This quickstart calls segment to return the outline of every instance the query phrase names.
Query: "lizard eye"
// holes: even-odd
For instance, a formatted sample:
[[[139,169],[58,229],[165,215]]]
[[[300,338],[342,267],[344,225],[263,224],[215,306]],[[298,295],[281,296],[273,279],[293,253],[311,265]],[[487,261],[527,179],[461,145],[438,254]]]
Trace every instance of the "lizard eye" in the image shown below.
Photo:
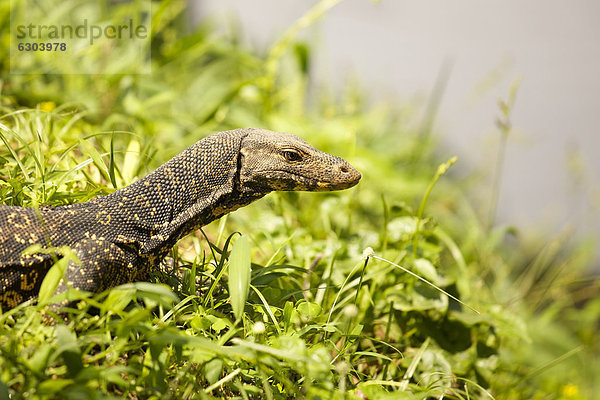
[[[291,162],[295,162],[303,160],[302,159],[302,157],[298,152],[290,150],[285,150],[287,151],[283,151],[283,155],[286,160]]]

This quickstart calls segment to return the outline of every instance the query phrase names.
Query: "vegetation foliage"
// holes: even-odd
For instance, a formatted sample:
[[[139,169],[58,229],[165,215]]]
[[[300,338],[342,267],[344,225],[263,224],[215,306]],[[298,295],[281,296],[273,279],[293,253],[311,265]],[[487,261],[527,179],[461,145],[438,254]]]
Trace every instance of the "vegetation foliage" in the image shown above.
[[[476,208],[465,195],[465,185],[452,175],[450,156],[438,150],[417,105],[369,105],[353,86],[336,98],[309,86],[310,49],[295,36],[337,1],[323,1],[295,25],[262,57],[241,47],[235,34],[219,33],[210,23],[192,31],[186,26],[183,0],[157,2],[153,16],[151,75],[10,75],[7,57],[0,59],[0,203],[29,206],[80,203],[133,182],[200,138],[216,131],[252,126],[296,133],[321,149],[346,158],[364,174],[358,187],[340,193],[275,193],[208,226],[180,242],[154,283],[133,283],[96,295],[76,293],[82,299],[77,309],[67,310],[68,320],[49,325],[42,322],[43,305],[26,304],[0,314],[0,398],[219,398],[518,399],[591,399],[600,390],[597,333],[600,311],[597,279],[588,277],[592,254],[590,244],[571,245],[565,237],[525,239],[513,228],[488,224],[485,205]],[[0,2],[1,48],[8,54],[9,5]],[[456,297],[479,313],[452,299],[398,266],[405,268]],[[62,9],[66,13],[78,2],[66,0]],[[51,71],[53,65],[40,65],[38,70]]]

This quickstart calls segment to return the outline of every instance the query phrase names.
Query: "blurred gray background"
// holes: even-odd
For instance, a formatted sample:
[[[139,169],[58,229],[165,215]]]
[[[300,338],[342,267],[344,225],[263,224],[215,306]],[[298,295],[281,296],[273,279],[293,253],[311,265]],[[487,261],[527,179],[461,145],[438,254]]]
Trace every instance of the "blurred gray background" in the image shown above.
[[[513,224],[523,230],[559,232],[570,228],[582,235],[597,237],[600,231],[600,3],[596,0],[484,0],[384,0],[377,2],[366,0],[346,0],[336,6],[303,34],[315,52],[312,67],[315,85],[339,89],[354,78],[374,102],[389,100],[426,102],[438,77],[449,73],[434,130],[440,133],[448,155],[459,155],[457,167],[466,172],[491,171],[500,135],[494,123],[499,114],[498,98],[506,99],[511,85],[517,79],[521,80],[512,120],[514,129],[509,136],[498,207],[498,222]],[[262,54],[295,21],[314,5],[316,1],[266,0],[191,0],[191,18],[197,23],[209,18],[224,26],[231,26],[231,20],[239,22],[245,43]]]

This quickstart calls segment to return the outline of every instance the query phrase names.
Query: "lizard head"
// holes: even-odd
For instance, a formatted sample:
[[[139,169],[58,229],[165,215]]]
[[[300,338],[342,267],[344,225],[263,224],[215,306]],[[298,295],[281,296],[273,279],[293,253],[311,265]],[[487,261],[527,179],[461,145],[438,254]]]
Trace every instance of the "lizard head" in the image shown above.
[[[240,182],[242,190],[258,192],[283,191],[331,191],[349,188],[357,184],[361,178],[361,174],[347,162],[341,158],[319,151],[297,136],[287,133],[280,133],[258,129],[247,129],[248,134],[241,141],[240,156]]]

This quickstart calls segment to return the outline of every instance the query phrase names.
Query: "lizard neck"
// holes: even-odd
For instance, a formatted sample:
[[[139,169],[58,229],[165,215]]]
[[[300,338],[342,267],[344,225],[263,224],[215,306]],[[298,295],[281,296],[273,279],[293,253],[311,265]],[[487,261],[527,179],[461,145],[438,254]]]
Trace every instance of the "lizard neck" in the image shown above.
[[[196,229],[263,196],[267,193],[241,192],[239,180],[239,161],[242,136],[238,134],[225,133],[220,135],[213,135],[196,143],[144,178],[106,197],[104,201],[113,205],[115,209],[121,210],[120,214],[126,224],[134,227],[135,239],[148,251],[159,246],[172,246],[177,240]]]

